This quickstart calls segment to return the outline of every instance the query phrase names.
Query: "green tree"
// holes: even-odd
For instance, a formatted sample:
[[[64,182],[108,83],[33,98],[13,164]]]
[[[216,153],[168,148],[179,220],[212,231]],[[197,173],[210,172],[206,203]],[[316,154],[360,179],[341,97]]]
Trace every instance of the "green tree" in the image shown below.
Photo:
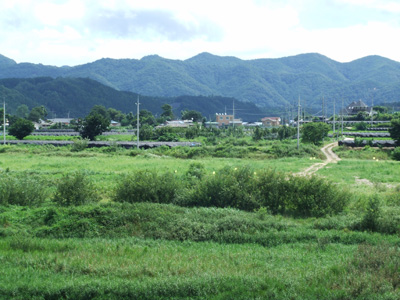
[[[397,146],[400,146],[400,118],[396,118],[398,119],[392,119],[391,122],[391,127],[389,130],[390,135],[392,139],[396,141]]]
[[[181,113],[183,121],[184,120],[193,120],[193,122],[201,122],[203,119],[203,117],[201,113],[197,111],[193,110],[186,110]]]
[[[8,133],[13,136],[20,140],[27,136],[33,132],[35,128],[33,123],[31,121],[24,119],[20,118],[22,119],[19,119],[11,125],[8,129]]]
[[[42,105],[43,106],[35,107],[29,112],[28,119],[34,122],[38,122],[40,119],[44,119],[47,115],[48,113],[46,108]]]
[[[143,141],[144,140],[152,140],[154,135],[154,131],[153,127],[147,124],[143,124],[145,125],[141,126],[139,133],[139,139]]]
[[[139,122],[141,126],[144,125],[154,125],[157,123],[155,118],[151,112],[145,109],[144,110],[140,110],[139,115]],[[137,117],[135,115],[135,121]]]
[[[89,114],[98,114],[102,116],[107,119],[111,118],[110,117],[106,108],[102,105],[94,105],[91,110]]]
[[[296,130],[296,128],[287,126],[280,126],[277,133],[280,140],[282,140],[287,139],[291,137],[295,134]]]
[[[263,130],[258,126],[256,126],[252,136],[253,140],[257,141],[262,139],[264,134]]]
[[[125,114],[120,111],[113,108],[108,108],[107,113],[108,117],[112,120],[120,122],[124,119],[125,115]]]
[[[16,116],[20,118],[27,118],[29,114],[29,109],[27,105],[23,104],[18,106],[16,112]]]
[[[302,133],[302,142],[308,143],[312,143],[316,145],[318,145],[322,143],[324,137],[326,137],[330,129],[330,126],[324,123],[318,122],[320,123],[314,122],[312,123],[308,123],[303,126]]]
[[[174,115],[172,111],[172,106],[168,104],[164,104],[161,108],[162,108],[163,112],[162,111],[161,117],[165,118],[166,120],[170,120],[174,119]]]
[[[106,131],[107,131],[111,121],[100,114],[95,112],[96,113],[90,113],[81,123],[78,127],[81,137],[84,138],[91,140],[95,140],[96,136],[101,134]]]

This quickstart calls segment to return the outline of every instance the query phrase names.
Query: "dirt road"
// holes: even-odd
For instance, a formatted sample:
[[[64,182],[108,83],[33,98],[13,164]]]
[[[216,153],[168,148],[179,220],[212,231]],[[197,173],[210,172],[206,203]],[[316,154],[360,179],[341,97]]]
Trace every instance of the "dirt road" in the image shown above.
[[[340,159],[332,150],[332,148],[338,146],[338,142],[334,142],[323,147],[321,150],[327,158],[324,162],[320,163],[316,163],[312,165],[303,171],[296,174],[302,176],[311,175],[318,171],[320,169],[327,165],[329,163],[337,163]]]

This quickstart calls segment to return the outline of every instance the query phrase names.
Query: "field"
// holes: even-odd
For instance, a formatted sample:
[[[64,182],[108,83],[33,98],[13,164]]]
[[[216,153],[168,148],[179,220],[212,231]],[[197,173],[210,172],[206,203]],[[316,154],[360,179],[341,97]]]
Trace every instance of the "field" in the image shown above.
[[[25,205],[0,204],[0,299],[275,299],[400,299],[400,237],[400,162],[391,160],[387,152],[371,149],[362,150],[334,149],[343,159],[336,164],[329,164],[317,172],[317,179],[299,179],[291,175],[323,160],[305,155],[282,158],[272,156],[262,149],[267,145],[258,145],[257,155],[246,154],[242,157],[211,157],[207,155],[193,158],[179,158],[186,150],[137,151],[120,149],[86,149],[75,153],[68,147],[20,146],[0,147],[0,175],[17,189],[37,195],[43,200]],[[323,185],[327,192],[336,191],[348,199],[341,211],[303,216],[310,211],[295,211],[293,199],[286,199],[287,210],[262,205],[250,210],[240,208],[240,204],[216,207],[185,202],[186,197],[196,197],[189,192],[203,189],[202,183],[225,182],[237,176],[236,169],[250,179],[240,179],[250,185],[277,171],[295,185],[308,185],[316,194]],[[183,193],[169,203],[151,202],[124,202],[115,197],[116,192],[130,175],[146,171],[150,174],[161,174],[172,181],[165,184],[178,184]],[[79,205],[63,205],[55,200],[60,184],[75,176],[77,170],[88,183],[92,192],[99,195],[96,201]],[[223,194],[233,196],[241,191],[246,198],[247,186],[232,186]],[[162,185],[161,177],[151,177]],[[0,194],[6,200],[4,190]],[[72,187],[67,193],[74,193]]]

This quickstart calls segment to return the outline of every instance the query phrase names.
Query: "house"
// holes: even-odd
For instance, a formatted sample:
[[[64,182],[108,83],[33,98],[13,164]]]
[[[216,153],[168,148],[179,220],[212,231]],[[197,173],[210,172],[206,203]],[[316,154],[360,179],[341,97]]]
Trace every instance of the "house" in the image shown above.
[[[52,119],[48,119],[48,122],[54,124],[55,124],[59,123],[65,125],[70,125],[71,120],[74,120],[71,118],[54,118]]]
[[[279,117],[265,117],[261,119],[263,125],[267,127],[273,127],[280,126],[281,118]]]
[[[110,125],[112,127],[122,126],[121,125],[121,123],[116,121],[111,120]]]
[[[170,120],[172,121],[167,121],[163,124],[156,127],[166,127],[183,128],[187,128],[194,125],[193,120]]]
[[[362,100],[357,100],[359,101],[354,101],[350,103],[347,107],[342,110],[341,111],[340,113],[346,116],[349,116],[356,115],[360,112],[365,112],[369,115],[371,115],[372,109],[372,108],[367,106]]]
[[[230,125],[234,126],[238,126],[242,125],[242,120],[240,119],[234,119],[234,116],[221,113],[217,113],[216,116],[216,122],[217,122],[219,127],[226,126],[230,126]]]

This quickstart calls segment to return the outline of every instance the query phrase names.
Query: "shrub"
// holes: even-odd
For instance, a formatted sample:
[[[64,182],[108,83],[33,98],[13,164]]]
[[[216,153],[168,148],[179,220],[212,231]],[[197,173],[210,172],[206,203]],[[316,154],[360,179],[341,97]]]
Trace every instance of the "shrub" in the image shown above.
[[[400,161],[400,147],[396,147],[392,152],[392,158],[397,161]]]
[[[142,202],[165,203],[169,203],[173,202],[176,193],[179,188],[179,182],[174,174],[170,173],[158,174],[156,171],[142,170],[135,173],[124,176],[116,187],[113,199],[118,202]]]
[[[23,174],[15,176],[8,173],[0,173],[0,204],[5,205],[12,204],[10,205],[30,206],[37,205],[43,202],[47,196],[47,192],[43,185],[43,182],[37,177],[30,174]]]
[[[204,177],[205,173],[205,168],[203,164],[198,162],[195,162],[190,164],[188,170],[186,174],[188,178],[196,178],[201,180]]]
[[[361,229],[364,230],[373,231],[377,231],[378,227],[378,219],[380,215],[380,201],[377,195],[370,197],[366,211],[361,222]]]
[[[71,151],[74,152],[78,152],[82,151],[88,147],[88,139],[78,139],[80,140],[75,140],[71,146]]]
[[[221,207],[232,207],[248,211],[252,211],[260,206],[257,200],[257,190],[255,189],[254,182],[252,177],[253,171],[249,168],[244,167],[236,169],[226,167],[206,177],[186,194],[187,199],[183,200],[180,204],[190,206]]]
[[[76,173],[64,175],[62,179],[58,183],[56,192],[53,198],[54,202],[58,203],[60,205],[65,206],[82,205],[87,203],[94,202],[99,200],[99,196],[94,186],[85,173],[80,172],[76,172]]]
[[[279,173],[273,170],[266,170],[257,175],[257,189],[260,193],[260,203],[273,213],[277,213],[296,216],[308,217],[312,216],[317,217],[334,214],[342,211],[347,204],[350,198],[350,194],[346,191],[341,190],[332,183],[322,178],[314,176],[308,177],[296,176]]]

